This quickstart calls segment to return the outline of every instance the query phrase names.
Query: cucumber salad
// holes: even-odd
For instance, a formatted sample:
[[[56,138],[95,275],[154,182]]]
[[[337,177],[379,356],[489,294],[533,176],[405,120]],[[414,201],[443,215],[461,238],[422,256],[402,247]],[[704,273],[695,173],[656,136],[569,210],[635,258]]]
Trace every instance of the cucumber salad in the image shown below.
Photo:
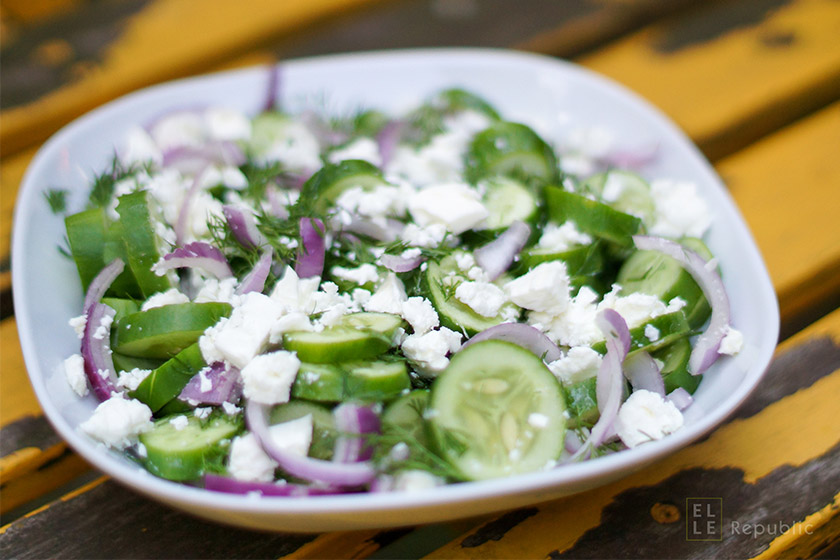
[[[743,336],[730,325],[729,305],[715,259],[702,240],[713,218],[692,182],[644,176],[645,159],[594,149],[584,134],[555,146],[526,124],[509,121],[485,100],[463,89],[446,89],[397,117],[371,108],[336,117],[323,110],[285,111],[273,98],[257,116],[217,107],[173,111],[127,133],[108,167],[94,177],[84,210],[66,214],[66,250],[76,264],[85,295],[79,316],[69,320],[80,339],[80,350],[63,363],[68,383],[79,396],[100,401],[79,430],[163,478],[221,492],[282,496],[411,490],[558,468],[646,444],[679,430],[704,372],[721,356],[739,352]],[[47,195],[54,207],[60,192]]]

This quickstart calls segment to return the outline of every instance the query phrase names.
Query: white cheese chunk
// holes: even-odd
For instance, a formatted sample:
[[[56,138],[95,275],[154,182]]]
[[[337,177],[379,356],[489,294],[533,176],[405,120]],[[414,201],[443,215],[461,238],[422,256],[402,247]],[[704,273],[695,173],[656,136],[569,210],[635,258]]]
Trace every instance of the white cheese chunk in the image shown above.
[[[131,370],[120,372],[117,382],[117,387],[124,387],[130,391],[135,391],[142,381],[152,373],[153,370],[137,368]]]
[[[399,315],[401,314],[403,304],[407,299],[404,285],[397,275],[390,272],[383,282],[364,305],[364,311],[389,313]]]
[[[590,378],[596,376],[602,361],[602,357],[598,352],[587,346],[576,346],[571,348],[563,357],[548,364],[549,369],[563,384],[568,386]]]
[[[678,238],[683,236],[702,237],[711,224],[711,214],[705,200],[699,196],[695,184],[690,182],[666,180],[656,180],[651,183],[651,193],[655,206],[655,219],[649,230],[651,234],[672,238]]]
[[[631,448],[646,442],[659,439],[681,428],[683,424],[683,415],[671,401],[664,399],[659,394],[645,390],[637,390],[622,404],[614,424],[617,434],[624,444]]]
[[[267,344],[272,327],[283,313],[282,307],[272,299],[258,292],[251,292],[241,296],[241,304],[233,310],[230,317],[215,336],[213,342],[217,351],[229,362],[240,369],[245,367],[254,357],[262,351]]]
[[[563,312],[569,306],[569,278],[565,263],[561,261],[550,261],[539,264],[530,271],[505,285],[505,290],[510,300],[520,307],[531,310],[555,314]]]
[[[89,391],[86,374],[84,370],[84,360],[82,356],[78,354],[73,354],[63,361],[65,376],[72,390],[81,397],[87,395]]]
[[[401,315],[411,326],[415,334],[423,334],[439,326],[439,317],[433,305],[428,299],[417,296],[408,298],[402,305]]]
[[[406,357],[413,361],[428,375],[435,375],[445,369],[449,362],[447,355],[458,350],[461,345],[462,335],[445,327],[422,334],[413,334],[406,337],[401,346]]]
[[[163,292],[159,292],[149,297],[141,306],[141,311],[146,311],[153,308],[161,307],[168,305],[187,303],[190,301],[188,297],[176,288],[172,288]]]
[[[108,446],[118,449],[123,449],[132,443],[138,434],[151,429],[152,425],[151,419],[152,413],[148,406],[137,400],[124,398],[120,395],[116,395],[100,403],[96,408],[92,416],[80,425],[80,429],[84,432]]]
[[[465,281],[460,283],[456,288],[455,297],[481,316],[490,318],[497,316],[501,308],[507,301],[507,297],[504,290],[493,284],[488,282]]]
[[[229,471],[233,477],[239,480],[265,482],[270,482],[274,480],[274,471],[279,465],[265,453],[254,434],[250,433],[233,439],[228,464]],[[311,414],[298,419],[274,425],[269,428],[269,434],[273,443],[281,449],[300,456],[307,455],[311,442],[313,429]]]
[[[382,158],[379,151],[379,146],[373,139],[365,137],[361,137],[330,153],[327,159],[332,163],[338,163],[345,160],[364,160],[378,167],[382,165]]]
[[[481,202],[479,193],[474,189],[462,183],[443,183],[429,186],[415,193],[408,202],[408,209],[416,223],[422,227],[432,224],[443,224],[449,232],[459,234],[477,225],[490,214]]]
[[[243,383],[243,393],[245,397],[257,402],[265,404],[276,404],[288,402],[291,388],[300,366],[300,361],[294,352],[279,350],[254,357],[241,371]]]
[[[721,342],[718,352],[721,354],[732,355],[736,355],[742,350],[744,341],[743,334],[739,331],[731,327],[731,325],[726,327],[726,331],[724,337]]]
[[[543,228],[541,237],[539,239],[537,245],[540,249],[555,252],[563,252],[579,245],[586,245],[592,243],[592,238],[587,234],[580,232],[572,221],[568,221],[560,225],[553,223],[549,223]]]

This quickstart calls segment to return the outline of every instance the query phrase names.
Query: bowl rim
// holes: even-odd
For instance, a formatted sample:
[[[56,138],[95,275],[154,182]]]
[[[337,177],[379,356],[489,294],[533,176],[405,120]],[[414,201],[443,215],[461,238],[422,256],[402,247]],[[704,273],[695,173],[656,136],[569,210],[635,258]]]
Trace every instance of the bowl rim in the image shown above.
[[[236,512],[297,514],[354,513],[436,507],[459,503],[513,496],[526,492],[579,486],[581,490],[592,487],[595,480],[621,472],[628,473],[672,453],[702,437],[726,419],[754,390],[768,368],[779,332],[779,311],[774,289],[754,241],[742,218],[736,225],[751,243],[750,249],[759,283],[752,287],[761,293],[761,300],[771,306],[764,310],[770,316],[750,373],[719,406],[689,426],[661,440],[608,456],[556,469],[506,478],[449,485],[418,493],[368,493],[310,497],[306,499],[282,497],[253,497],[213,492],[157,478],[145,471],[128,467],[98,444],[81,434],[65,420],[51,399],[33,342],[35,319],[26,312],[25,300],[30,297],[27,285],[22,280],[22,267],[26,257],[23,246],[24,226],[20,219],[39,198],[30,194],[35,188],[34,179],[62,142],[82,132],[93,122],[124,110],[150,94],[172,91],[218,78],[237,79],[266,70],[264,65],[185,78],[145,88],[111,101],[78,118],[53,135],[39,150],[26,172],[17,196],[13,225],[12,252],[12,276],[15,308],[22,310],[16,317],[21,346],[30,379],[45,416],[65,441],[94,466],[119,481],[149,496],[175,504],[184,503]],[[723,184],[696,146],[663,114],[635,93],[605,77],[573,63],[542,55],[501,49],[443,47],[339,54],[301,58],[278,63],[281,67],[302,66],[314,67],[353,63],[404,62],[432,57],[444,64],[455,62],[492,61],[541,67],[550,72],[566,72],[628,98],[646,118],[654,121],[684,143],[703,163],[708,182],[725,191]]]

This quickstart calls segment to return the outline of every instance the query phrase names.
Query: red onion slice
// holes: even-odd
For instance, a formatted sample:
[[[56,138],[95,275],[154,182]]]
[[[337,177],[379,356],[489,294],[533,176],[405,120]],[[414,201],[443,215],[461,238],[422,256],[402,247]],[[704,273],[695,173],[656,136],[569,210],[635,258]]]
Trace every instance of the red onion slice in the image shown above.
[[[265,240],[263,236],[257,227],[256,220],[251,212],[226,204],[223,208],[223,213],[233,236],[240,245],[246,249],[253,249],[263,244]]]
[[[601,445],[612,432],[613,424],[617,416],[621,403],[624,387],[621,365],[629,350],[630,342],[629,331],[625,322],[621,315],[611,309],[605,309],[599,313],[596,319],[598,325],[606,337],[607,352],[602,361],[596,382],[596,394],[600,415],[599,419],[592,428],[589,436],[582,446],[571,456],[570,461],[587,458],[591,453],[593,449]]]
[[[297,484],[277,484],[266,482],[243,481],[209,473],[204,476],[204,489],[213,491],[236,494],[249,494],[254,493],[266,496],[300,497],[344,493],[342,489],[313,487]]]
[[[376,136],[376,142],[378,146],[381,162],[381,168],[384,168],[390,161],[398,144],[402,134],[404,123],[396,120],[392,120],[385,125]]]
[[[369,460],[373,453],[373,447],[366,444],[363,434],[379,434],[381,426],[379,417],[371,408],[361,406],[351,403],[345,403],[332,410],[337,430],[343,434],[337,438],[334,450],[333,461],[341,463],[350,463]],[[351,434],[359,434],[356,438]]]
[[[667,400],[671,401],[680,411],[683,411],[689,407],[693,402],[693,397],[687,390],[682,387],[679,387],[667,395]]]
[[[263,107],[263,112],[276,111],[280,110],[280,105],[279,101],[280,95],[280,90],[282,74],[282,69],[280,65],[275,63],[269,66],[266,94],[266,100]]]
[[[83,313],[87,314],[92,306],[100,301],[113,282],[123,272],[125,265],[121,259],[117,258],[112,261],[101,270],[94,278],[89,285],[85,297],[83,305]]]
[[[405,226],[403,223],[393,219],[387,219],[384,225],[379,224],[357,216],[353,216],[349,224],[344,225],[342,229],[346,232],[363,235],[375,240],[390,243],[398,239]]]
[[[163,260],[156,263],[155,270],[162,271],[178,268],[198,268],[217,278],[222,279],[232,277],[233,273],[226,259],[220,250],[204,242],[192,242],[176,249],[163,257]]]
[[[634,390],[646,390],[657,393],[661,396],[665,397],[665,387],[660,370],[655,361],[647,352],[637,352],[624,361],[624,373]]]
[[[233,366],[226,367],[223,362],[215,362],[191,378],[177,398],[182,401],[221,406],[224,402],[237,403],[242,393],[242,388],[239,369]]]
[[[177,245],[182,245],[186,237],[186,231],[188,223],[189,211],[192,200],[197,192],[205,167],[196,174],[180,205],[178,216],[174,225],[175,241]]]
[[[531,227],[521,221],[515,221],[501,234],[493,241],[475,251],[474,255],[476,262],[487,274],[491,281],[496,279],[508,269],[527,242],[531,233]]]
[[[636,235],[633,239],[637,249],[658,251],[677,260],[691,275],[701,288],[712,309],[710,321],[706,329],[697,339],[689,360],[689,372],[693,375],[701,375],[720,357],[718,350],[730,324],[730,305],[723,283],[714,266],[711,266],[699,255],[676,242],[660,237]]]
[[[176,169],[183,174],[198,176],[207,167],[213,165],[233,166],[237,167],[245,163],[247,157],[243,151],[235,142],[225,140],[209,142],[199,147],[191,146],[179,146],[163,151],[163,166]]]
[[[297,478],[344,487],[352,487],[364,485],[372,481],[377,474],[373,465],[369,462],[341,463],[310,458],[291,453],[276,446],[271,438],[267,421],[269,406],[251,401],[247,401],[245,409],[246,423],[249,429],[256,437],[264,451],[279,464],[282,469]]]
[[[534,327],[523,323],[503,323],[486,329],[471,338],[460,348],[462,349],[481,341],[494,339],[507,341],[518,345],[530,351],[548,363],[559,359],[563,356],[561,349],[543,333]]]
[[[105,325],[113,320],[116,312],[106,304],[95,303],[88,308],[87,319],[81,343],[81,352],[84,362],[84,371],[96,397],[103,401],[110,398],[112,394],[121,392],[117,387],[117,377],[110,350],[110,328]]]
[[[273,249],[270,247],[264,251],[252,270],[243,278],[235,292],[238,296],[250,292],[262,292],[271,269],[273,254]]]
[[[325,258],[324,224],[320,219],[314,218],[300,218],[300,232],[302,243],[301,251],[299,252],[295,266],[295,271],[300,278],[308,278],[322,275]]]
[[[652,143],[635,150],[625,149],[619,149],[606,154],[598,160],[600,164],[612,168],[616,168],[638,170],[653,163],[658,159],[660,147],[658,143]]]
[[[421,255],[412,258],[408,258],[397,255],[387,254],[383,254],[379,260],[384,267],[394,272],[399,273],[408,272],[417,268],[424,260]]]

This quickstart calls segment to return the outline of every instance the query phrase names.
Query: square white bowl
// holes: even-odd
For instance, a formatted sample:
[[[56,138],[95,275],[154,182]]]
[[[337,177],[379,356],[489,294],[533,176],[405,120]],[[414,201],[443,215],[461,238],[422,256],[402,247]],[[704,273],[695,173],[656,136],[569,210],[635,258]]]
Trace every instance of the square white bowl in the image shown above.
[[[313,98],[326,98],[332,110],[349,111],[361,106],[381,109],[396,114],[446,87],[461,87],[482,95],[508,119],[527,123],[556,144],[576,129],[598,127],[611,131],[625,147],[658,145],[658,158],[644,170],[647,176],[694,181],[713,212],[714,221],[706,240],[719,261],[732,306],[733,324],[744,334],[744,350],[735,358],[723,358],[705,375],[683,429],[661,440],[612,455],[547,471],[497,480],[457,484],[418,493],[363,494],[301,498],[258,498],[210,492],[156,478],[124,457],[97,444],[76,429],[90,415],[97,403],[92,394],[82,400],[73,393],[63,375],[62,360],[79,350],[79,342],[67,321],[81,312],[82,294],[74,264],[57,251],[64,234],[63,220],[51,213],[42,195],[48,188],[70,189],[69,209],[82,208],[93,174],[106,166],[129,126],[145,124],[171,108],[221,105],[256,115],[265,103],[270,69],[261,67],[186,79],[149,88],[118,99],[82,117],[60,131],[41,148],[27,172],[18,196],[13,233],[12,266],[15,311],[24,357],[33,386],[47,418],[72,447],[97,468],[140,493],[208,519],[258,529],[305,532],[423,524],[505,510],[580,492],[620,478],[681,448],[713,429],[740,405],[760,381],[770,361],[778,337],[779,315],[775,294],[760,253],[737,208],[714,170],[687,137],[655,108],[621,86],[573,64],[538,55],[492,49],[427,49],[340,55],[282,62],[282,104],[291,109],[310,104]]]

